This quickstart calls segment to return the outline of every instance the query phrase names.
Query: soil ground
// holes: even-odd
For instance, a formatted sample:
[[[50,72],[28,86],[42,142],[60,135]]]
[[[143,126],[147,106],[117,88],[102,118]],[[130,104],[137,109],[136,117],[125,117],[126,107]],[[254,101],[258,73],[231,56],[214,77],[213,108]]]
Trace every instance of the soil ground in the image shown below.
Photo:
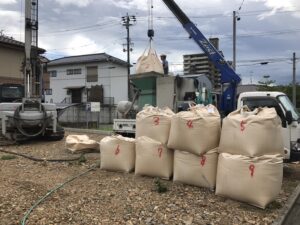
[[[283,185],[280,196],[264,210],[251,206],[247,204],[216,196],[212,190],[190,186],[169,181],[160,181],[167,187],[168,191],[164,193],[158,193],[155,189],[154,178],[137,176],[132,173],[128,174],[102,171],[98,168],[67,184],[44,201],[30,214],[27,224],[37,225],[50,224],[62,225],[77,224],[81,225],[106,224],[124,224],[128,225],[135,224],[212,224],[220,224],[224,225],[235,224],[271,224],[276,219],[291,193],[300,181],[300,164],[285,164]],[[101,159],[99,152],[85,154],[87,162],[66,162],[62,163],[36,162],[18,156],[14,158],[7,157],[7,153],[0,153],[0,225],[8,225],[19,224],[27,210],[40,198],[56,186],[62,183],[71,177],[85,171]],[[74,158],[79,156],[70,153],[65,148],[65,139],[57,142],[33,141],[16,146],[16,145],[2,147],[3,149],[42,158]],[[100,141],[103,136],[92,134],[88,134],[92,140]]]

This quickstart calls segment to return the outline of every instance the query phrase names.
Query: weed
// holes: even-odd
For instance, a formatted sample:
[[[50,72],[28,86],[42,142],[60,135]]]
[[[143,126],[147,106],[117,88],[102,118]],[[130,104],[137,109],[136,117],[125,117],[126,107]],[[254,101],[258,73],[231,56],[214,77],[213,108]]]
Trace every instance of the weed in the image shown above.
[[[79,159],[78,162],[79,164],[84,163],[87,161],[86,157],[82,154]]]
[[[155,186],[155,191],[157,191],[159,193],[163,193],[168,191],[167,187],[161,182],[160,178],[155,178],[154,182]]]
[[[3,155],[1,158],[1,160],[11,160],[16,158],[16,156],[12,155]]]

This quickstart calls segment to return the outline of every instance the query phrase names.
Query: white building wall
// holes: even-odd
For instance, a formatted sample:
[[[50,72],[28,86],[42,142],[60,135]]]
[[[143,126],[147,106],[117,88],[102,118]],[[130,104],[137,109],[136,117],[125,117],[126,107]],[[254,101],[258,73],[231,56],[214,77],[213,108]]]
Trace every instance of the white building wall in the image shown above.
[[[127,100],[127,69],[125,66],[121,66],[117,64],[109,63],[88,63],[90,64],[74,65],[48,66],[48,71],[57,70],[57,77],[50,77],[50,89],[52,89],[52,95],[45,95],[45,101],[48,102],[61,103],[66,97],[71,99],[71,95],[67,95],[67,91],[66,87],[75,86],[84,86],[88,88],[94,85],[103,85],[104,91],[104,97],[114,97],[114,103],[116,104],[122,100]],[[98,82],[86,82],[86,66],[98,66]],[[81,68],[82,73],[74,75],[67,75],[66,73],[67,69],[78,69]],[[86,92],[83,91],[82,101],[85,102],[86,100]]]

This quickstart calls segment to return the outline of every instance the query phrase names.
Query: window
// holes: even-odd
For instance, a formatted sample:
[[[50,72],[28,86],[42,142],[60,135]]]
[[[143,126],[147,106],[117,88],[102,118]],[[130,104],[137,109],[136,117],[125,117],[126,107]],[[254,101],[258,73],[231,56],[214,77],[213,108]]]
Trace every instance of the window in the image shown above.
[[[44,91],[45,95],[52,95],[52,89],[45,89]]]
[[[3,86],[2,89],[2,97],[5,98],[22,98],[24,94],[24,92],[23,87],[11,86]]]
[[[81,74],[81,69],[74,69],[73,72],[73,74]]]
[[[49,71],[50,78],[51,77],[57,77],[57,71],[55,70],[51,70],[53,71]]]
[[[279,101],[281,102],[283,106],[287,111],[291,111],[293,118],[295,121],[299,120],[299,115],[293,104],[291,102],[287,96],[283,95],[282,95],[278,97]]]
[[[67,75],[76,75],[81,74],[81,69],[80,68],[78,69],[67,69],[67,72],[66,70]]]
[[[98,70],[97,66],[93,66],[85,68],[87,69],[87,74],[86,76],[87,82],[97,82],[98,80]]]

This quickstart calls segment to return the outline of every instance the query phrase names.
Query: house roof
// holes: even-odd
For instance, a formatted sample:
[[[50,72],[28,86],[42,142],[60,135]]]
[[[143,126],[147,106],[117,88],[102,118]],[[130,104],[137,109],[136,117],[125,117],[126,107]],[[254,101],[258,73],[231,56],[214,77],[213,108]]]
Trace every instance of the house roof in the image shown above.
[[[22,42],[16,40],[11,37],[6,36],[4,35],[0,35],[0,45],[6,46],[7,47],[16,48],[21,50],[24,51],[24,47],[26,45]],[[40,54],[42,54],[46,52],[46,50],[41,48],[38,48]]]
[[[111,62],[122,65],[126,66],[128,65],[127,62],[124,61],[118,58],[112,56],[105,53],[100,53],[96,54],[91,54],[85,55],[71,56],[60,58],[53,60],[49,63],[48,62],[48,66],[66,65],[73,64],[91,63],[96,62]]]

